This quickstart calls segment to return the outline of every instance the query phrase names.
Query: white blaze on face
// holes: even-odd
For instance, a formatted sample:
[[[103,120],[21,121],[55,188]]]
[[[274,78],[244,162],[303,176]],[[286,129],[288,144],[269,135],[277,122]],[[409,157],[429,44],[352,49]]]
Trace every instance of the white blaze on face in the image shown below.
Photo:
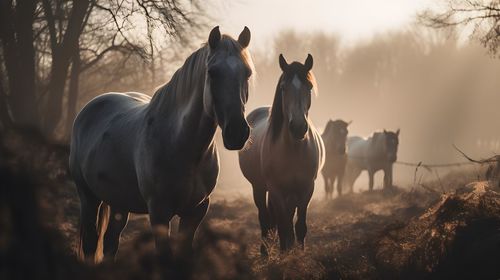
[[[233,71],[237,69],[239,62],[237,58],[233,56],[229,56],[226,60],[227,65],[233,70]]]
[[[297,76],[298,75],[294,75],[293,79],[292,80],[292,84],[297,90],[300,89],[301,85],[301,81],[300,80]]]

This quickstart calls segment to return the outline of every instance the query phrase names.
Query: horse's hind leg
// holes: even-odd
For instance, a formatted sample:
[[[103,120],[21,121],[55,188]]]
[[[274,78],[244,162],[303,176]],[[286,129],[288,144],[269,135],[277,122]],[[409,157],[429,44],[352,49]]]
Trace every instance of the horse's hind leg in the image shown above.
[[[265,243],[267,238],[268,238],[271,227],[271,223],[270,219],[269,210],[266,204],[266,189],[261,186],[253,186],[253,194],[254,202],[258,210],[258,216],[261,229],[262,245],[261,243],[260,251],[262,255],[268,255],[267,248]]]
[[[120,236],[128,221],[129,213],[125,211],[121,211],[114,209],[116,208],[111,207],[110,211],[109,222],[106,231],[104,235],[103,246],[103,250],[104,258],[109,259],[114,259],[118,249]]]
[[[344,183],[349,187],[350,191],[350,193],[353,193],[353,187],[355,182],[361,173],[362,171],[361,169],[357,167],[352,165],[347,167],[345,172]]]
[[[96,224],[99,206],[101,202],[88,188],[86,184],[83,180],[75,180],[76,183],[81,206],[80,213],[80,231],[79,250],[78,254],[80,258],[93,263],[97,247],[98,239],[97,225]]]
[[[300,199],[297,206],[297,220],[295,224],[295,230],[297,238],[297,241],[303,250],[305,247],[305,237],[307,233],[307,220],[306,222],[307,210],[308,206],[313,193],[313,187],[309,187],[311,188],[308,188],[308,192],[303,195],[305,196],[300,197]]]

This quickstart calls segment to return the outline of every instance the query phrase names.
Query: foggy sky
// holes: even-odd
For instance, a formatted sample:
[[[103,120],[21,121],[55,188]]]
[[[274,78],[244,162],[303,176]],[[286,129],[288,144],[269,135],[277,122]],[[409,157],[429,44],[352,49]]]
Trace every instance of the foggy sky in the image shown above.
[[[414,21],[415,14],[430,6],[433,1],[427,0],[355,0],[351,1],[339,0],[317,0],[309,1],[287,0],[258,0],[246,1],[239,0],[235,1],[219,1],[211,5],[214,17],[220,25],[223,31],[232,34],[238,34],[243,26],[248,26],[252,31],[252,47],[261,48],[271,43],[273,36],[281,30],[286,29],[311,32],[318,31],[323,31],[327,33],[334,33],[339,36],[344,44],[350,45],[359,41],[368,39],[376,34],[400,28]]]

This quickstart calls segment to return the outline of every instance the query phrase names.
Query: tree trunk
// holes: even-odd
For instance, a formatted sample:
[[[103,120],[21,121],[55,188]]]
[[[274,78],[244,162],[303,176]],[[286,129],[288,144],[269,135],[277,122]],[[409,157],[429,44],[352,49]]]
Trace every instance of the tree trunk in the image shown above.
[[[1,78],[0,81],[0,129],[4,129],[4,128],[12,125],[12,121],[9,113],[7,97],[4,88]],[[0,72],[0,75],[4,74]]]
[[[69,69],[70,61],[74,55],[78,50],[79,38],[83,29],[83,23],[89,7],[90,1],[86,0],[73,1],[73,6],[66,30],[62,42],[54,49],[52,49],[52,59],[51,74],[48,88],[49,94],[44,107],[44,116],[43,129],[46,136],[51,137],[60,122],[62,116],[64,92]],[[51,11],[46,12],[51,14]]]
[[[81,67],[81,61],[79,51],[77,51],[72,60],[72,64],[70,76],[70,82],[69,86],[68,95],[66,125],[65,134],[68,140],[71,133],[72,127],[76,113],[77,102],[79,93],[79,79]]]
[[[7,99],[13,120],[16,124],[28,126],[37,126],[39,122],[35,90],[35,53],[33,43],[33,26],[35,7],[35,0],[25,0],[16,2],[15,7],[8,1],[0,1],[0,36],[3,48],[3,56],[7,73],[8,94]]]

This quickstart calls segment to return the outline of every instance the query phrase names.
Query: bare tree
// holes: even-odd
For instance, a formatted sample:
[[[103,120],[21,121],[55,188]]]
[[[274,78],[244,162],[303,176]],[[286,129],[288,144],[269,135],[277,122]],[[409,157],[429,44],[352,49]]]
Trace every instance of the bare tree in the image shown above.
[[[500,0],[442,0],[445,8],[439,11],[431,10],[427,10],[420,14],[419,18],[425,25],[437,28],[446,28],[456,26],[468,28],[472,28],[472,35],[478,39],[491,53],[496,54],[500,46]]]
[[[2,45],[2,52],[3,63],[5,67],[6,77],[2,80],[7,80],[4,98],[9,104],[10,114],[17,124],[24,125],[37,125],[38,109],[36,105],[35,90],[35,53],[33,45],[33,29],[36,1],[32,0],[20,1],[13,2],[5,0],[0,2],[0,38]]]
[[[196,1],[123,0],[119,1],[107,0],[44,0],[2,1],[0,34],[2,57],[1,63],[5,65],[5,78],[8,82],[5,88],[10,114],[14,123],[31,125],[40,128],[46,136],[53,136],[56,130],[60,126],[62,118],[66,115],[67,122],[71,122],[75,113],[78,96],[79,76],[92,67],[96,67],[101,60],[113,52],[133,54],[146,61],[151,61],[157,52],[157,44],[164,41],[159,38],[176,38],[186,41],[185,36],[202,27],[204,18],[200,4]],[[69,108],[63,110],[65,103]]]

